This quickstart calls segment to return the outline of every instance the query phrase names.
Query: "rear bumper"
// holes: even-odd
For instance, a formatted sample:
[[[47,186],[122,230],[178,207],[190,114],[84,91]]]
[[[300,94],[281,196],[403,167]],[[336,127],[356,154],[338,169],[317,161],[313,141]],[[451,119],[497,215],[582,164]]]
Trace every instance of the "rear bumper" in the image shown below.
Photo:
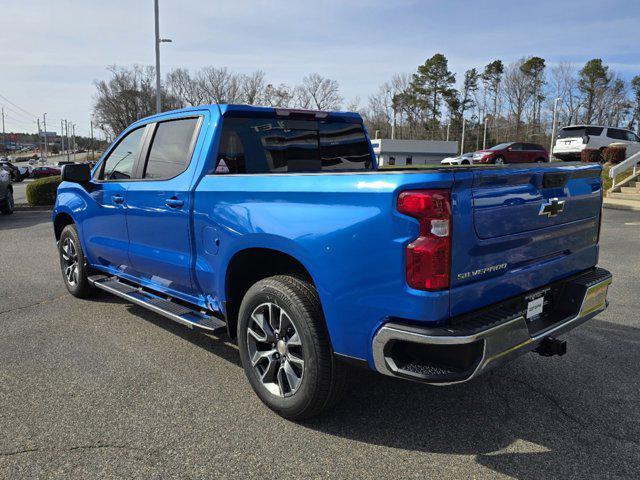
[[[607,290],[612,280],[612,274],[600,267],[546,287],[452,320],[448,327],[426,328],[398,323],[387,323],[380,328],[373,339],[373,357],[375,367],[380,373],[436,385],[444,385],[464,382],[536,348],[546,337],[554,337],[565,333],[597,315],[607,307]],[[541,296],[555,297],[553,305],[545,303],[548,312],[542,314],[531,322],[526,320],[526,309],[521,308],[524,301]]]

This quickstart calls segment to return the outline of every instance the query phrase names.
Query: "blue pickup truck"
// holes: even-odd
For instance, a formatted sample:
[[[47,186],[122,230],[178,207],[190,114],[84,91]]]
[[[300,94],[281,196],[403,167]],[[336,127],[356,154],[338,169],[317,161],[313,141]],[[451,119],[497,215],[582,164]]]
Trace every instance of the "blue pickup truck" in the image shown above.
[[[85,165],[65,165],[52,219],[64,281],[70,293],[83,299],[102,289],[194,329],[225,334],[237,340],[241,362],[252,388],[266,405],[286,418],[299,420],[318,414],[339,399],[352,363],[387,375],[437,385],[464,382],[523,353],[534,350],[543,355],[564,354],[567,344],[557,337],[605,310],[611,274],[598,266],[602,194],[601,166],[591,164],[440,166],[429,169],[379,169],[361,117],[352,113],[309,111],[233,105],[211,105],[159,114],[134,123],[119,136],[92,170]]]

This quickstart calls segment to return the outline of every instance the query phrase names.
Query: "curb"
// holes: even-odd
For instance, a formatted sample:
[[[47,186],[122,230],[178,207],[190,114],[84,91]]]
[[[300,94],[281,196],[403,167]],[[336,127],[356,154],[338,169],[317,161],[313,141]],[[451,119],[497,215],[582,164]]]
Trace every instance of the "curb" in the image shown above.
[[[640,212],[640,207],[626,205],[609,203],[608,202],[604,202],[603,204],[603,208],[607,209],[618,210],[631,211]]]
[[[52,205],[37,206],[31,206],[28,204],[15,204],[14,207],[14,211],[50,211],[54,210]]]

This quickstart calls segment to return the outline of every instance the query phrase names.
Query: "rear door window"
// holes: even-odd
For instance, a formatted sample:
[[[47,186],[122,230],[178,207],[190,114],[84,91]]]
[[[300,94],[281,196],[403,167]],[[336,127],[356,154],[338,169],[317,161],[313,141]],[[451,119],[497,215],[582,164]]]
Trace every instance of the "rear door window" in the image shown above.
[[[620,129],[612,128],[608,128],[607,136],[610,138],[614,139],[627,141],[627,136],[625,131]]]
[[[215,164],[209,173],[226,174],[318,172],[323,171],[350,170],[372,170],[373,163],[370,149],[363,127],[359,124],[330,121],[304,120],[282,120],[275,118],[238,118],[230,117],[224,119],[220,143]]]
[[[162,122],[157,125],[148,156],[143,177],[147,179],[163,180],[172,178],[185,171],[191,159],[198,118],[187,118]]]

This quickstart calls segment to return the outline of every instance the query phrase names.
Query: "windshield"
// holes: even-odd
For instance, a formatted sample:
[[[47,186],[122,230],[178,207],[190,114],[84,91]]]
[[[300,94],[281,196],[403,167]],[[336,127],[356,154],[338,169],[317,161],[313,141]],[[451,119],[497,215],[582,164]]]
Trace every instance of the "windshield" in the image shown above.
[[[220,145],[216,162],[208,173],[280,173],[349,170],[373,170],[373,160],[369,144],[363,128],[359,123],[350,123],[327,120],[295,120],[272,118],[240,118],[230,117],[224,119]]]
[[[502,143],[489,148],[489,150],[493,151],[506,149],[507,147],[511,145],[511,143]]]

